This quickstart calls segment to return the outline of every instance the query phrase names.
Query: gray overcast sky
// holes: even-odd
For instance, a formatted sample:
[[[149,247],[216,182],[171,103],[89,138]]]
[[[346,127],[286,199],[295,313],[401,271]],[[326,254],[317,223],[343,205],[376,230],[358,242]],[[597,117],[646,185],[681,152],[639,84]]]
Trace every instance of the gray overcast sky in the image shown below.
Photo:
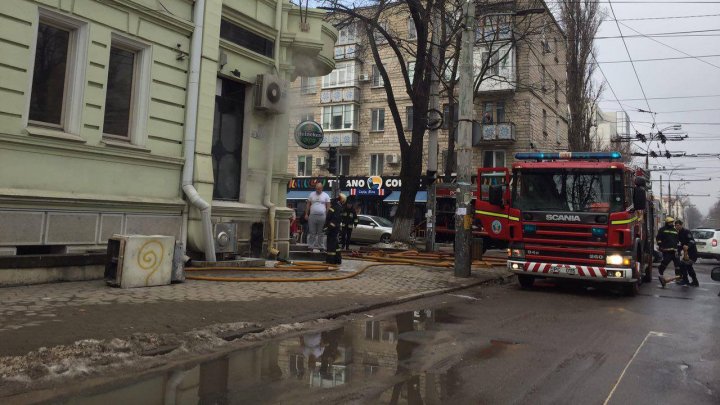
[[[720,153],[720,56],[701,59],[717,66],[712,66],[696,59],[682,59],[634,63],[649,102],[650,110],[659,113],[654,117],[660,129],[675,123],[683,123],[683,129],[691,137],[681,142],[667,142],[667,150],[694,153]],[[632,36],[625,39],[632,59],[648,59],[686,57],[682,52],[695,56],[720,54],[720,0],[714,3],[697,3],[710,0],[681,1],[657,0],[618,0],[612,3],[618,20],[623,34]],[[604,91],[601,106],[604,111],[617,111],[623,108],[629,114],[636,130],[646,133],[650,131],[652,119],[650,114],[637,112],[637,108],[649,110],[630,63],[602,64],[602,69],[621,102],[621,108],[609,88]],[[697,167],[697,170],[677,171],[671,174],[673,179],[713,178],[710,182],[671,183],[673,195],[679,186],[681,194],[710,194],[712,197],[691,197],[692,201],[704,214],[720,195],[720,158],[695,158],[681,157],[669,159],[663,158],[651,159],[650,164],[671,167]],[[627,61],[628,57],[621,38],[596,39],[597,58],[601,61]],[[597,37],[617,37],[619,33],[607,0],[600,0],[606,16]],[[647,34],[698,30],[718,30],[701,34],[710,36],[658,37],[653,39],[643,38],[638,33]],[[659,98],[700,95],[716,95],[712,97],[653,99]],[[650,149],[665,152],[665,146],[653,143]],[[666,19],[681,16],[713,15],[707,17]],[[665,180],[670,172],[653,174],[656,181],[662,173]],[[638,152],[648,144],[636,143]],[[552,10],[556,0],[546,0]],[[654,190],[659,196],[659,186],[655,181]],[[660,18],[643,20],[627,20],[639,18]],[[644,163],[643,158],[637,158],[637,163]],[[321,2],[310,0],[311,6]],[[716,125],[684,123],[716,123]],[[686,111],[703,109],[709,111]],[[603,80],[598,71],[598,80]],[[666,183],[663,192],[668,192]],[[629,101],[622,99],[639,99]]]
[[[720,68],[720,57],[701,59],[718,66],[712,66],[696,59],[685,59],[635,63],[640,80],[649,100],[650,110],[657,112],[655,118],[661,128],[680,122],[690,138],[680,142],[670,142],[666,144],[668,150],[692,153],[720,153]],[[619,1],[612,3],[618,20],[642,18],[675,17],[716,14],[708,17],[619,21],[623,35],[636,35],[625,40],[632,59],[684,57],[683,52],[693,56],[720,54],[720,2],[700,4],[690,2],[631,4]],[[679,171],[672,174],[672,179],[713,178],[708,182],[691,182],[684,186],[679,182],[672,182],[673,195],[677,186],[682,193],[697,194],[709,194],[713,197],[689,197],[704,214],[720,194],[720,182],[718,178],[720,158],[667,158],[650,159],[650,165],[697,167],[697,170]],[[638,131],[648,133],[652,120],[651,114],[637,112],[638,108],[648,110],[647,105],[630,63],[602,64],[603,71]],[[597,58],[601,61],[629,60],[621,38],[596,39]],[[619,31],[607,1],[603,0],[602,5],[607,17],[599,29],[598,37],[619,36]],[[707,36],[666,37],[650,39],[637,36],[633,29],[643,34],[684,31],[719,30],[702,34]],[[603,94],[601,108],[606,111],[616,111],[621,108],[608,87]],[[700,95],[715,95],[715,97],[662,99],[651,99],[661,97],[695,96]],[[664,152],[666,146],[653,143],[650,149]],[[667,173],[654,173],[653,179],[657,180],[660,174],[667,180]],[[640,147],[645,148],[648,144],[636,143]],[[684,123],[717,123],[715,125]],[[657,194],[660,190],[656,183],[654,189]],[[641,99],[627,102],[621,99]],[[710,111],[686,111],[703,109]]]

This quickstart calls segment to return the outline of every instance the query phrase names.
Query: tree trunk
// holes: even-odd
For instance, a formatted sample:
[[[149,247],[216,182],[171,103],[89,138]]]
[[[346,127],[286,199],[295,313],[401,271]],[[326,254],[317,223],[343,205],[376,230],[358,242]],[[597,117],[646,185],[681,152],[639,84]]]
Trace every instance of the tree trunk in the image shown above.
[[[409,242],[415,223],[415,200],[422,172],[422,159],[410,159],[404,158],[401,162],[400,178],[402,183],[402,189],[393,225],[393,230],[391,238],[394,241]],[[416,156],[422,156],[422,135],[424,132],[424,126],[414,126],[412,135],[413,141],[410,145],[401,148],[403,157]],[[416,142],[417,132],[420,132],[420,141]]]

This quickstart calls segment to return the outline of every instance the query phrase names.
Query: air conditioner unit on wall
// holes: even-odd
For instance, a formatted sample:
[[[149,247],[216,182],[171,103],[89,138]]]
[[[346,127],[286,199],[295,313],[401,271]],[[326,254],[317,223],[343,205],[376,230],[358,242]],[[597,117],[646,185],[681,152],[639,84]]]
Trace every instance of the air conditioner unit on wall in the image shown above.
[[[142,287],[162,285],[167,285],[171,283],[175,240],[173,236],[147,235],[114,235],[108,240],[107,255],[107,260],[104,277],[109,285],[125,288]]]
[[[387,154],[385,157],[387,163],[390,164],[399,164],[400,162],[400,158],[398,154]]]
[[[215,251],[218,253],[237,253],[237,224],[233,223],[218,223],[215,225],[214,236]]]
[[[318,166],[324,166],[327,164],[326,159],[325,157],[317,157],[315,160],[315,165]]]
[[[287,83],[276,76],[269,74],[262,74],[257,76],[255,87],[255,108],[270,113],[279,114],[287,111],[287,102],[288,96]]]
[[[362,82],[367,82],[371,80],[371,79],[370,75],[366,74],[360,74],[358,78],[359,81]]]

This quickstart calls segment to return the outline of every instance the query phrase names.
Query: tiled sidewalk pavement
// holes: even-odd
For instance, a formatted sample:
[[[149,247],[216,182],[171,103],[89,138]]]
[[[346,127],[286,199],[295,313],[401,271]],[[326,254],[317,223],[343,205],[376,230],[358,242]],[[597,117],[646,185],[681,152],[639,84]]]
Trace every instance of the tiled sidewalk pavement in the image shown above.
[[[263,320],[264,303],[274,307],[271,320],[286,314],[290,318],[312,313],[322,309],[328,310],[328,302],[340,307],[337,303],[379,303],[414,294],[478,283],[482,280],[498,278],[506,275],[505,269],[491,269],[475,270],[469,279],[454,278],[451,269],[426,268],[404,265],[389,265],[369,269],[358,277],[336,281],[292,283],[242,283],[197,281],[189,280],[185,283],[147,288],[123,289],[107,287],[103,281],[73,282],[17,287],[0,288],[0,340],[10,344],[12,335],[18,340],[25,336],[49,333],[58,328],[69,329],[68,335],[73,335],[73,322],[82,322],[85,332],[74,332],[78,339],[91,336],[93,322],[102,323],[106,335],[114,332],[108,324],[114,316],[121,320],[129,308],[138,312],[143,318],[190,317],[194,305],[203,308],[202,321],[227,321],[231,315],[234,321]],[[213,319],[207,304],[219,304],[209,308],[231,308],[233,315],[227,314],[221,319]],[[128,332],[144,331],[142,327],[133,329],[132,322],[124,319],[115,336]],[[355,270],[367,262],[346,260],[343,265],[343,271]],[[338,273],[285,274],[280,277],[334,275]],[[190,329],[201,325],[192,325],[199,320],[187,320],[187,325],[171,325]],[[264,273],[259,276],[278,276],[278,273]],[[86,312],[84,317],[77,317],[77,311]],[[151,308],[160,308],[160,313],[152,313]],[[245,303],[239,306],[219,305]],[[114,313],[122,309],[123,313]]]

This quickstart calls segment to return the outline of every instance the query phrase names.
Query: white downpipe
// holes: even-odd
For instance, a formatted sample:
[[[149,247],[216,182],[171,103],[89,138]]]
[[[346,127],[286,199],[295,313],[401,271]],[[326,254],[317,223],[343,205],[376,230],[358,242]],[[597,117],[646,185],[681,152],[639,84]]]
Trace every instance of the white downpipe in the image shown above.
[[[205,0],[196,0],[193,12],[194,31],[191,39],[190,60],[185,121],[184,146],[184,162],[182,176],[182,189],[191,205],[199,209],[201,214],[203,246],[206,261],[216,261],[211,218],[211,205],[200,196],[193,183],[197,125],[197,118],[199,99],[199,81],[202,52],[202,44],[205,4]]]
[[[276,206],[271,202],[271,198],[274,151],[274,136],[277,129],[277,120],[273,120],[272,131],[268,136],[268,144],[266,160],[266,179],[263,200],[263,205],[268,208],[269,236],[268,241],[268,253],[274,256],[278,254],[278,250],[275,247],[275,228]],[[280,77],[280,48],[283,0],[277,0],[276,7],[275,24],[277,31],[275,42],[274,56],[275,68],[276,72]]]

